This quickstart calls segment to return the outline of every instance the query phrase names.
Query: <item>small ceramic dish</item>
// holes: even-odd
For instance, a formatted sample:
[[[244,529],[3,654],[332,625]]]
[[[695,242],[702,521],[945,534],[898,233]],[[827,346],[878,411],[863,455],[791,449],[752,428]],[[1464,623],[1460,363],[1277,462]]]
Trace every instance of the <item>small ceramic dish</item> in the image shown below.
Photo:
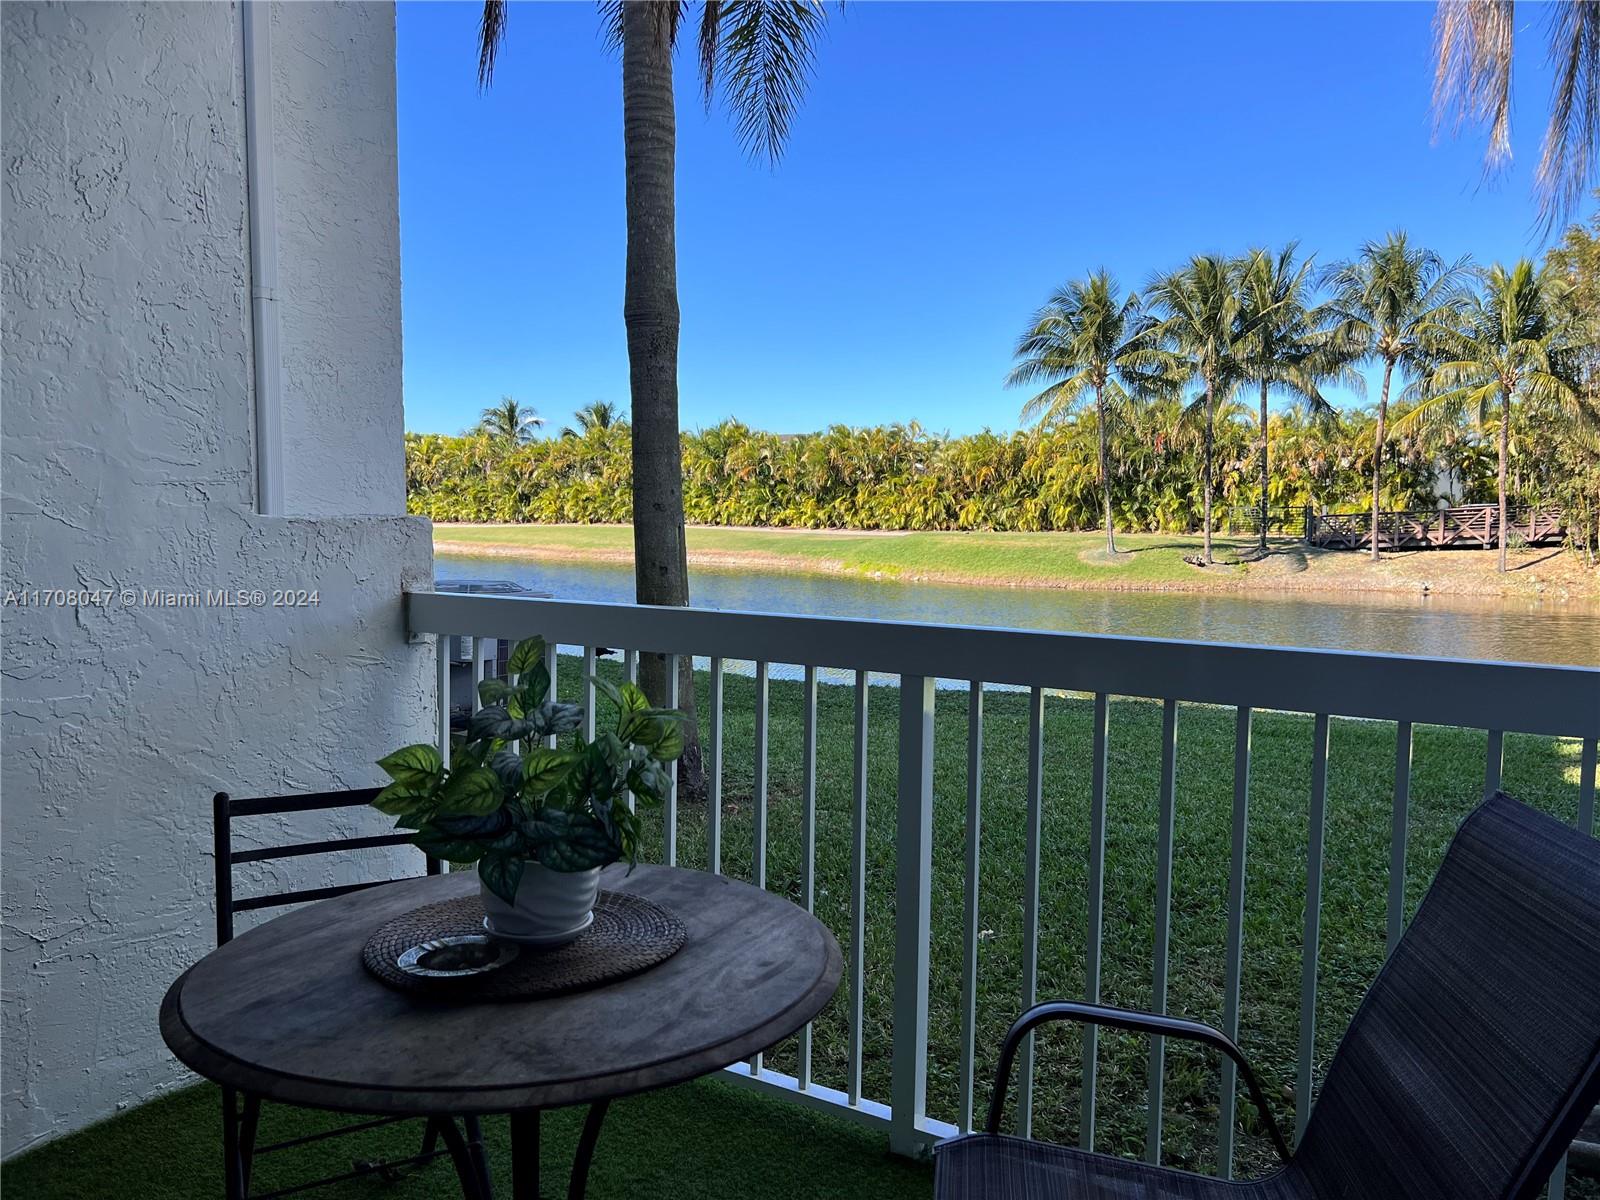
[[[434,939],[409,948],[398,957],[397,966],[411,976],[439,979],[462,978],[478,975],[500,968],[517,957],[518,946],[483,934],[467,934]]]

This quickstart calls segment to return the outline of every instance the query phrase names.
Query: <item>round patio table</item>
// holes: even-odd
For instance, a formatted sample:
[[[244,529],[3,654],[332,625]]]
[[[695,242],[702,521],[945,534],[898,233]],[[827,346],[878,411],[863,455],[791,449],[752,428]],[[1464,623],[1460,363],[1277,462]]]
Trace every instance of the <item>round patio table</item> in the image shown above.
[[[750,1057],[797,1031],[825,1007],[841,979],[841,956],[836,940],[820,921],[784,898],[723,876],[671,867],[613,865],[602,874],[601,886],[642,896],[669,907],[686,926],[686,942],[674,956],[638,975],[586,991],[533,1000],[460,1003],[418,998],[388,987],[365,971],[360,957],[367,938],[383,923],[423,904],[461,896],[478,888],[474,871],[397,881],[306,906],[256,927],[209,954],[172,984],[161,1005],[161,1033],[174,1054],[197,1073],[245,1094],[297,1106],[379,1116],[436,1116],[469,1200],[488,1191],[489,1181],[481,1153],[469,1157],[453,1119],[507,1112],[511,1127],[513,1198],[537,1198],[539,1111],[588,1103],[568,1195],[580,1198],[608,1100],[689,1080]]]

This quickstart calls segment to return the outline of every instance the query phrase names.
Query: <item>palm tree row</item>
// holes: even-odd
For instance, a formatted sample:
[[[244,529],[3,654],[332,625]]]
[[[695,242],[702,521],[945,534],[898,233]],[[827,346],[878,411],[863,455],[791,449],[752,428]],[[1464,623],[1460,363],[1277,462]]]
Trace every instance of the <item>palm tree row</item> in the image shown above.
[[[1022,407],[1027,433],[932,437],[914,424],[779,438],[730,422],[679,439],[686,518],[697,523],[900,529],[1104,530],[1106,554],[1116,554],[1115,530],[1201,530],[1209,563],[1218,508],[1254,507],[1260,548],[1265,550],[1270,508],[1369,505],[1375,531],[1384,510],[1430,507],[1448,472],[1471,500],[1496,498],[1505,528],[1510,500],[1561,504],[1577,545],[1600,539],[1600,221],[1593,232],[1574,228],[1541,269],[1527,263],[1476,271],[1464,260],[1449,264],[1398,232],[1317,274],[1295,245],[1230,258],[1204,255],[1128,294],[1103,270],[1059,288],[1028,322],[1007,381],[1034,392]],[[413,435],[406,440],[412,508],[441,520],[628,521],[636,439],[615,405],[599,402],[581,408],[553,440],[532,437],[541,418],[508,396],[462,438]],[[1372,366],[1380,383],[1374,407],[1337,412],[1322,392],[1333,383],[1364,395],[1363,364]]]
[[[1126,419],[1133,405],[1181,397],[1184,421],[1200,430],[1199,480],[1204,563],[1213,563],[1217,414],[1246,387],[1259,388],[1256,424],[1261,509],[1259,550],[1267,550],[1270,396],[1276,391],[1313,422],[1327,423],[1335,413],[1320,389],[1336,382],[1362,395],[1361,363],[1381,368],[1381,387],[1371,431],[1371,554],[1377,560],[1394,383],[1403,378],[1408,422],[1435,434],[1472,416],[1479,431],[1497,423],[1500,527],[1506,528],[1511,427],[1515,414],[1577,432],[1597,415],[1579,396],[1578,379],[1584,348],[1592,346],[1592,299],[1584,301],[1559,260],[1473,271],[1466,260],[1450,264],[1396,232],[1314,276],[1293,243],[1277,253],[1257,248],[1236,259],[1206,254],[1151,280],[1143,296],[1123,293],[1104,269],[1061,287],[1032,319],[1018,342],[1011,385],[1046,385],[1023,406],[1022,419],[1048,426],[1074,416],[1084,399],[1092,396],[1102,444],[1098,472],[1108,553],[1115,553],[1110,474],[1104,449],[1113,422]]]
[[[941,438],[912,425],[829,429],[796,437],[758,431],[733,420],[683,435],[685,514],[696,524],[822,528],[1053,531],[1102,527],[1106,498],[1100,466],[1103,428],[1113,527],[1130,532],[1187,532],[1199,527],[1203,508],[1197,486],[1202,434],[1176,397],[1131,406],[1102,426],[1091,403],[1063,421],[1024,431]],[[440,521],[627,523],[631,518],[631,429],[618,424],[570,438],[542,438],[517,447],[484,435],[407,435],[410,509]],[[1360,503],[1371,474],[1373,412],[1349,411],[1318,421],[1293,408],[1269,415],[1272,473],[1265,503],[1273,510],[1340,508]],[[1430,507],[1445,472],[1464,480],[1473,498],[1493,498],[1493,450],[1467,431],[1442,435],[1419,428],[1392,438],[1382,498],[1386,509]],[[1249,406],[1231,399],[1218,406],[1213,447],[1217,526],[1254,529],[1262,505],[1257,418]],[[1526,473],[1513,484],[1519,495],[1543,500],[1547,481]]]

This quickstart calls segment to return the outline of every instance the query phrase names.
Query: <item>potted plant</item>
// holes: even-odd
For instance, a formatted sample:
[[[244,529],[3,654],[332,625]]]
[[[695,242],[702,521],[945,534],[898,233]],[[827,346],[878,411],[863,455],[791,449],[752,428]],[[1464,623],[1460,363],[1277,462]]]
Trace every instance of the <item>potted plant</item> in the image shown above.
[[[431,856],[457,864],[476,862],[489,932],[499,937],[553,946],[576,938],[592,921],[600,868],[615,861],[636,862],[641,822],[623,799],[629,791],[641,806],[660,804],[669,786],[671,765],[683,749],[680,711],[652,708],[640,688],[628,682],[619,688],[595,676],[595,687],[616,709],[616,723],[588,741],[578,732],[583,709],[546,699],[550,683],[542,637],[520,641],[508,658],[508,675],[517,682],[489,678],[478,685],[482,708],[472,716],[466,734],[452,742],[449,765],[432,744],[404,746],[378,762],[393,781],[376,796],[372,806],[397,818],[396,827],[412,831],[412,842]],[[543,743],[550,736],[560,739],[553,749]]]

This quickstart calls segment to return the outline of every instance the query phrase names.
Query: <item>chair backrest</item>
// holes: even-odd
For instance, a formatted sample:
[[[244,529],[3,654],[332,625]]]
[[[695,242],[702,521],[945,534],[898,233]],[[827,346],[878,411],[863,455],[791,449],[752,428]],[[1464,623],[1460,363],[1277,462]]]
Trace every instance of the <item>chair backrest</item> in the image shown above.
[[[237,799],[220,792],[214,796],[214,828],[217,942],[221,945],[234,937],[234,915],[239,912],[276,907],[329,898],[392,881],[386,879],[261,894],[236,899],[233,887],[233,867],[242,863],[295,858],[409,844],[409,833],[340,838],[234,850],[232,824],[236,818],[367,807],[381,789],[371,788],[296,795]],[[425,858],[427,875],[440,873],[441,862],[430,856]]]
[[[1331,1064],[1295,1161],[1318,1200],[1396,1196],[1412,1200],[1523,1200],[1536,1195],[1600,1095],[1600,842],[1498,793],[1463,822],[1421,907],[1361,1005]]]

